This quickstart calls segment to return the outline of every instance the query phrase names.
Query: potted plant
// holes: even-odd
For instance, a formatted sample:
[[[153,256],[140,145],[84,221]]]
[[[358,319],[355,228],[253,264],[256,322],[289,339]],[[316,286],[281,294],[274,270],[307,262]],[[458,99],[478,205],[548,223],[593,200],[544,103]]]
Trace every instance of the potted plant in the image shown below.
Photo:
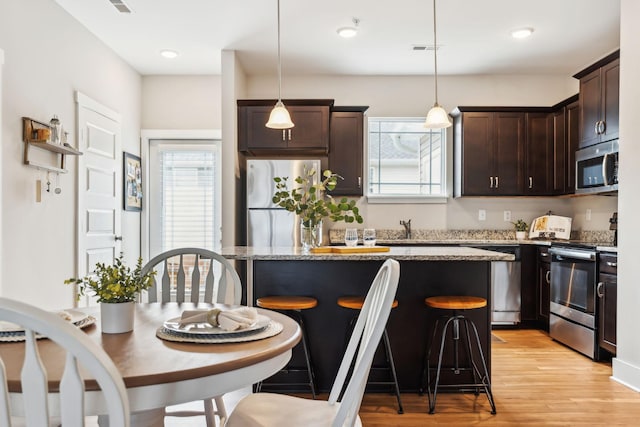
[[[520,219],[519,218],[516,222],[512,222],[516,231],[516,239],[521,240],[525,239],[526,237],[526,233],[528,230],[528,225],[524,220]]]
[[[301,241],[303,250],[307,251],[322,244],[322,223],[324,218],[329,217],[333,222],[343,221],[347,223],[362,223],[363,219],[356,204],[355,200],[348,200],[345,196],[338,201],[326,192],[334,189],[341,177],[330,170],[325,170],[322,175],[322,180],[316,183],[316,169],[305,169],[302,176],[295,177],[295,181],[299,186],[290,190],[288,186],[288,177],[275,177],[276,191],[273,197],[273,202],[279,206],[299,216],[301,225]]]
[[[152,278],[157,272],[151,271],[144,275],[141,274],[142,264],[142,258],[138,258],[136,267],[133,271],[125,265],[121,256],[115,259],[115,265],[108,265],[101,263],[97,263],[93,274],[80,278],[70,278],[64,281],[65,284],[78,284],[78,299],[82,296],[87,295],[90,290],[97,298],[97,302],[100,303],[102,332],[107,333],[121,333],[133,330],[135,301],[139,293],[152,285]]]

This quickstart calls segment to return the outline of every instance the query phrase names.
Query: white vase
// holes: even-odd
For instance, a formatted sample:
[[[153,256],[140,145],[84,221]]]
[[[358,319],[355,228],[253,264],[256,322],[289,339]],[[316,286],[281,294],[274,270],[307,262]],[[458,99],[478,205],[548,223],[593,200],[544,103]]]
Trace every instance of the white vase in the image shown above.
[[[322,245],[322,221],[315,225],[310,227],[304,226],[301,220],[300,235],[300,239],[303,252],[309,252],[311,248],[318,247]]]
[[[124,333],[132,331],[134,324],[135,302],[126,302],[122,303],[100,303],[101,319],[101,324],[102,332],[112,334]]]
[[[525,231],[516,231],[516,239],[518,240],[522,240],[526,239],[527,232]]]

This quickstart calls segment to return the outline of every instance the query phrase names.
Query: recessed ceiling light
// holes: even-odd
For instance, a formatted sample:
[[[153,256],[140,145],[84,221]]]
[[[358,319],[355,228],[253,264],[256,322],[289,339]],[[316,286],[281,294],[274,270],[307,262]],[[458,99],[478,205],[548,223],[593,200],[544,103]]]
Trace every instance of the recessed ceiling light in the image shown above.
[[[353,21],[354,26],[342,27],[337,30],[337,32],[341,37],[345,38],[349,38],[353,37],[357,35],[358,29],[359,19],[356,18],[352,18],[352,23]]]
[[[534,31],[534,29],[529,27],[524,27],[526,28],[521,28],[513,30],[510,33],[512,37],[518,39],[526,38],[530,36],[531,36]]]
[[[165,49],[160,51],[161,56],[165,57],[163,58],[171,59],[176,58],[179,54],[179,53],[173,50],[167,49]]]

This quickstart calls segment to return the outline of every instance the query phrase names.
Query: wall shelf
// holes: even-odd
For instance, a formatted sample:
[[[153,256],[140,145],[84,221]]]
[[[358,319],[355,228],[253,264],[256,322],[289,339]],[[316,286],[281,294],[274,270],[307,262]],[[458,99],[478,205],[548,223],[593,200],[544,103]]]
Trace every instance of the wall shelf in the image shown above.
[[[84,154],[65,143],[61,145],[52,143],[48,141],[47,130],[50,135],[51,127],[47,124],[27,117],[23,117],[23,128],[24,154],[23,163],[28,166],[56,173],[66,173],[65,160],[65,156],[70,155],[78,156]],[[46,164],[30,159],[30,151],[31,147],[51,152],[58,155],[58,164],[55,166]]]

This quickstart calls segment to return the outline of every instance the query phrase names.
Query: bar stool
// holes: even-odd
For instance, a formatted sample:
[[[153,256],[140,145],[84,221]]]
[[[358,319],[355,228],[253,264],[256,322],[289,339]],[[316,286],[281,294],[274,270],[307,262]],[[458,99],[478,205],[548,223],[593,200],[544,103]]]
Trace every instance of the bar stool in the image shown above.
[[[387,363],[387,367],[371,367],[370,371],[381,369],[389,371],[391,381],[367,381],[367,384],[376,385],[393,385],[398,405],[398,414],[404,414],[399,388],[390,342],[388,335],[386,325],[383,332],[383,338],[384,350]],[[365,297],[361,296],[343,296],[337,299],[337,303],[340,307],[356,310],[361,310],[364,304]],[[350,332],[353,328],[358,317],[356,314],[351,321],[349,327]],[[398,305],[398,301],[394,299],[392,304],[392,308],[396,308]],[[347,343],[349,338],[347,337]]]
[[[284,382],[267,384],[270,385],[279,386],[288,385],[292,386],[297,385],[309,385],[314,400],[316,396],[315,376],[308,343],[308,338],[301,311],[316,307],[318,303],[316,299],[312,297],[298,296],[266,296],[257,299],[256,303],[258,307],[284,312],[298,322],[301,328],[302,334],[302,342],[306,364],[306,368],[286,367],[280,372],[307,372],[308,379],[308,383]],[[262,381],[256,384],[256,392],[260,392],[263,386]]]
[[[440,320],[436,321],[432,339],[427,351],[425,368],[423,372],[423,385],[425,376],[426,378],[429,402],[429,413],[434,414],[438,389],[443,388],[455,388],[461,391],[472,389],[478,396],[480,389],[486,394],[490,404],[492,414],[497,414],[491,388],[489,376],[477,329],[474,322],[461,313],[465,310],[476,309],[487,306],[487,302],[485,298],[470,296],[434,296],[425,299],[425,303],[428,307],[445,310],[453,310],[452,314],[444,316],[446,320],[441,330],[442,335],[441,339],[435,381],[432,392],[430,358],[433,345],[435,341]],[[451,384],[443,385],[439,384],[441,375],[443,355],[447,336],[447,330],[451,324],[452,329],[453,351],[453,366],[445,368],[457,375],[464,371],[471,371],[473,375],[473,383]],[[469,366],[460,366],[459,354],[460,336],[460,325],[464,326],[466,338],[465,343],[469,361]],[[470,328],[474,332],[476,349],[481,359],[483,371],[481,372],[475,360],[470,332]]]

